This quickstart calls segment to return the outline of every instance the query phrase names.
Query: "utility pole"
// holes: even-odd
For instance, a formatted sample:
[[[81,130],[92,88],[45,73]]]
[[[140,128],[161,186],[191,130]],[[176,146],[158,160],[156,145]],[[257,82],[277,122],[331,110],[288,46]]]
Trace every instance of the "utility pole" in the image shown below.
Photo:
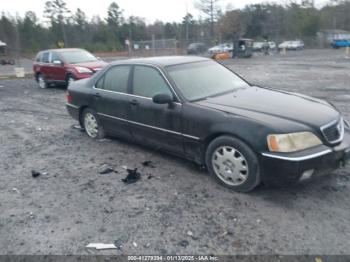
[[[189,20],[188,5],[186,2],[186,25],[185,24],[186,28],[186,46],[188,46],[189,42],[189,23],[188,19]]]

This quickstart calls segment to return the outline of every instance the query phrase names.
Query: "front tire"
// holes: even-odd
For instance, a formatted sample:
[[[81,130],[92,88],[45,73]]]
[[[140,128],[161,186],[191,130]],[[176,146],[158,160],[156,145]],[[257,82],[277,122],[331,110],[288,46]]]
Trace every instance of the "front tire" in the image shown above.
[[[206,163],[209,173],[222,185],[235,191],[242,192],[248,192],[253,190],[260,182],[260,176],[259,163],[256,155],[250,148],[250,147],[241,141],[233,137],[227,136],[221,136],[212,141],[207,148],[206,157]]]
[[[88,136],[94,139],[101,139],[105,137],[105,133],[103,128],[100,123],[97,117],[97,114],[92,110],[88,108],[86,109],[85,109],[82,115],[82,123],[85,130]]]
[[[66,86],[67,88],[76,80],[73,75],[68,75],[66,78]]]

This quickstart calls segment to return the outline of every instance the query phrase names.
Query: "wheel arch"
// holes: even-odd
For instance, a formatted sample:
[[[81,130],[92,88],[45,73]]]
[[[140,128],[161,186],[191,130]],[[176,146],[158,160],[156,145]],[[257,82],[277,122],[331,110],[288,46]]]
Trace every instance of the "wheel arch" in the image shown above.
[[[208,147],[212,141],[213,141],[218,138],[223,136],[227,136],[232,137],[241,141],[247,145],[250,149],[258,155],[258,153],[255,147],[246,139],[242,138],[242,136],[236,134],[236,133],[221,131],[223,132],[218,131],[216,132],[214,132],[206,137],[203,141],[202,145],[201,160],[204,165],[205,163],[205,157]]]
[[[34,76],[36,81],[38,82],[38,79],[39,75],[43,75],[44,76],[40,71],[36,71],[38,72],[35,72]]]
[[[79,107],[79,116],[78,114],[79,118],[79,123],[81,127],[84,127],[83,119],[82,118],[84,110],[88,108],[88,106],[86,105],[82,105],[84,106]]]

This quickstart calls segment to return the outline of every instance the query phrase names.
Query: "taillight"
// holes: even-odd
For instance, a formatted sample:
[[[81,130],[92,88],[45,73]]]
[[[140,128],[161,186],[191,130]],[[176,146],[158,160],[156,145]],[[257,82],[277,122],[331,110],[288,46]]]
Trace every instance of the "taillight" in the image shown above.
[[[66,93],[66,99],[67,103],[72,103],[73,99],[70,93],[68,92],[70,91],[66,91],[65,95]]]

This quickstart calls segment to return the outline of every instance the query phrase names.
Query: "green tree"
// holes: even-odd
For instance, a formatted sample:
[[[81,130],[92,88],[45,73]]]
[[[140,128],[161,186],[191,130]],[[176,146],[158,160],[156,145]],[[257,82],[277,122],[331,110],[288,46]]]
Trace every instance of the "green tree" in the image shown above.
[[[107,12],[107,18],[106,20],[109,26],[114,27],[112,28],[116,29],[122,24],[123,20],[123,13],[119,6],[116,2],[112,2],[109,6]]]
[[[66,45],[68,45],[68,41],[65,28],[65,24],[67,23],[69,18],[71,17],[71,13],[68,9],[64,0],[53,0],[51,1],[47,1],[45,4],[44,12],[44,16],[50,20],[51,26],[54,30],[57,26],[59,27],[61,32],[61,36]],[[56,39],[59,40],[61,39]]]

